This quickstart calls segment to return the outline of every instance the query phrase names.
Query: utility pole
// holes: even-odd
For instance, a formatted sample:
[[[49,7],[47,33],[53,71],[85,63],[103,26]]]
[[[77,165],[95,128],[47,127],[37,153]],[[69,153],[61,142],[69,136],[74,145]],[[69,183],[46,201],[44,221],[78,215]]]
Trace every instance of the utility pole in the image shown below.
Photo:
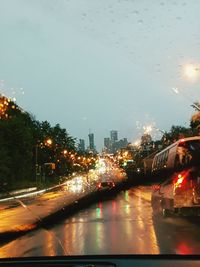
[[[35,151],[35,172],[36,186],[37,184],[38,180],[37,182],[38,168],[38,144],[36,144]]]

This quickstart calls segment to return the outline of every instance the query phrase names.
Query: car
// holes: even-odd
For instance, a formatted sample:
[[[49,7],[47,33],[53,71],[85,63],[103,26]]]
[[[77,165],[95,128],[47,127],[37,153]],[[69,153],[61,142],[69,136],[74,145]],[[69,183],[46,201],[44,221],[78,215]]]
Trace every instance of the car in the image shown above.
[[[152,188],[153,189],[151,197],[151,202],[153,210],[154,215],[157,214],[162,213],[164,217],[172,215],[178,215],[191,216],[196,215],[200,216],[200,168],[194,167],[191,168],[178,173],[176,172],[163,182],[153,185]]]
[[[111,189],[115,187],[115,182],[112,180],[107,180],[105,181],[101,181],[98,183],[97,184],[97,188],[99,191],[102,190]]]

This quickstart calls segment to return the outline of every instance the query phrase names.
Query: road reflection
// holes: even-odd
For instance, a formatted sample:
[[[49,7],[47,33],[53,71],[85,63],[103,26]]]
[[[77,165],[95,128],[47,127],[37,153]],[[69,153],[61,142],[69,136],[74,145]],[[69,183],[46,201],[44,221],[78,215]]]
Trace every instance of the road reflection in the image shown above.
[[[81,211],[75,215],[56,224],[51,229],[45,230],[40,229],[32,232],[5,245],[0,248],[0,257],[38,256],[71,255],[106,254],[178,254],[200,254],[200,228],[197,220],[187,220],[183,218],[164,218],[157,216],[152,216],[152,210],[150,202],[144,199],[142,191],[139,195],[134,194],[134,188],[125,192],[121,192],[115,199],[111,198],[104,202],[100,202],[91,206],[87,209]]]
[[[189,218],[174,217],[168,218],[163,218],[157,215],[153,217],[153,223],[157,240],[160,248],[160,253],[163,254],[169,253],[176,254],[200,254],[200,229],[197,217],[192,223]]]

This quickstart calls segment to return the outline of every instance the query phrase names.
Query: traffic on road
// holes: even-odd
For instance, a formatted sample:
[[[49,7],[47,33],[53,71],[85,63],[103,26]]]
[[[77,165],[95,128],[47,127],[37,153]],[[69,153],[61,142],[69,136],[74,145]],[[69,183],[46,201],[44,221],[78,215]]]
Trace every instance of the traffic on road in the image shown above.
[[[13,0],[0,0],[0,183],[0,265],[29,266],[66,266],[154,266],[164,267],[175,266],[200,266],[200,56],[200,1],[194,0],[75,0],[45,0],[39,1]],[[196,260],[194,265],[188,264],[183,256],[190,255],[187,259]],[[52,256],[71,256],[57,258]],[[143,257],[146,263],[139,261]]]
[[[39,229],[1,246],[0,251],[0,257],[6,257],[9,255],[12,257],[27,257],[45,255],[45,256],[64,255],[85,255],[108,254],[200,254],[200,242],[199,238],[200,232],[199,221],[193,218],[177,217],[172,217],[166,218],[153,216],[153,211],[151,205],[151,187],[137,187],[122,192],[116,197],[107,198],[106,201],[101,201],[73,215],[69,218],[65,218],[48,228],[48,232],[43,229]],[[64,249],[59,245],[58,238]],[[73,242],[75,237],[78,242]]]
[[[154,185],[153,189],[152,198],[152,204],[154,211],[161,211],[164,216],[175,214],[192,216],[193,215],[200,216],[200,137],[192,137],[188,138],[185,138],[178,141],[157,154],[155,156],[152,166],[152,172],[162,180],[162,182],[158,184]]]

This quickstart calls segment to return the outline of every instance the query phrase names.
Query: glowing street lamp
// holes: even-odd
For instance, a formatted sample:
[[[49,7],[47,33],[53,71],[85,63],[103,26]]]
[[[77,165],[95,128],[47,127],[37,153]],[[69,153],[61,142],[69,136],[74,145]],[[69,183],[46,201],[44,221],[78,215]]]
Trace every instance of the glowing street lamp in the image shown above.
[[[64,150],[63,153],[65,156],[67,154],[67,150]]]
[[[184,75],[187,79],[192,80],[196,80],[198,78],[199,74],[200,73],[198,73],[200,69],[199,68],[199,67],[193,64],[187,64],[183,66]]]
[[[191,82],[195,82],[200,76],[200,65],[198,64],[186,64],[184,65],[183,66],[183,78],[184,78]],[[174,93],[183,95],[190,103],[192,107],[193,107],[199,111],[199,106],[196,105],[191,98],[184,90],[184,93],[182,89],[181,91],[177,88],[172,88],[172,89]]]
[[[6,111],[7,111],[10,100],[5,97],[2,97],[0,94],[0,118],[3,117],[7,117]]]
[[[51,146],[53,142],[52,139],[48,138],[45,142],[45,144]]]

